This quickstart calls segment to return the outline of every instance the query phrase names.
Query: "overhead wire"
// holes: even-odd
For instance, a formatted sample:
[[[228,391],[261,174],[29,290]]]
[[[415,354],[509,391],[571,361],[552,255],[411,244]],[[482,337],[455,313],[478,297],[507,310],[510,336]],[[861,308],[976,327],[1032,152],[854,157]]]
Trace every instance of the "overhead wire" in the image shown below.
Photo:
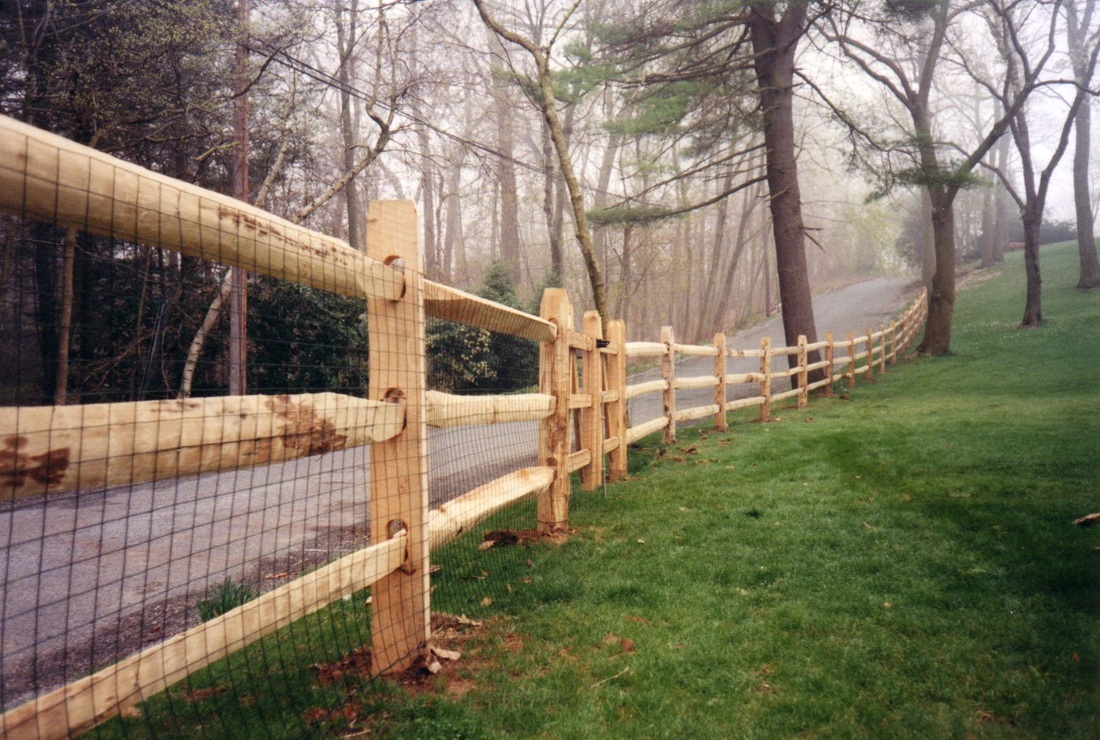
[[[546,173],[546,168],[505,153],[485,143],[457,135],[426,120],[422,117],[402,109],[384,104],[374,95],[368,93],[349,83],[345,83],[335,76],[292,54],[284,48],[259,48],[251,47],[251,50],[330,88],[338,90],[365,103],[369,103],[386,109],[394,115],[405,119],[414,124],[422,126],[445,138],[462,145],[511,163],[526,170],[542,175]],[[582,182],[580,188],[594,195],[603,195],[622,200],[623,203],[636,202],[634,198],[597,188]],[[642,207],[660,207],[659,204],[647,204]],[[710,201],[702,205],[711,205]]]

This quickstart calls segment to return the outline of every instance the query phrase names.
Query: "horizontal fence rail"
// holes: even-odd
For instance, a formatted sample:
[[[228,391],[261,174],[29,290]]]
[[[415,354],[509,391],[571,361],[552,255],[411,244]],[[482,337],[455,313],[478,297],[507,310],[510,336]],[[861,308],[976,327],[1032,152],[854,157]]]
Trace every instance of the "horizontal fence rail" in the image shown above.
[[[4,468],[0,469],[0,501],[100,489],[254,466],[370,445],[370,530],[374,541],[202,624],[187,629],[114,664],[7,710],[0,719],[0,736],[64,738],[134,706],[203,667],[358,590],[371,586],[373,671],[401,670],[426,653],[430,634],[429,552],[518,501],[537,498],[536,528],[549,533],[569,527],[570,474],[578,472],[584,491],[627,476],[628,445],[660,430],[666,442],[675,441],[677,424],[710,418],[724,431],[728,412],[757,405],[765,422],[776,402],[796,396],[803,407],[809,392],[883,374],[915,336],[927,310],[924,295],[891,326],[792,347],[728,347],[722,333],[709,345],[678,344],[672,327],[663,328],[659,342],[626,342],[626,325],[585,312],[578,331],[566,291],[547,289],[537,317],[424,279],[416,209],[410,202],[375,202],[368,217],[367,253],[224,196],[155,173],[0,116],[0,210],[25,218],[150,245],[343,295],[368,299],[370,370],[367,398],[332,392],[57,406],[0,408]],[[537,393],[467,396],[426,389],[424,324],[426,315],[540,343]],[[515,423],[538,424],[537,464],[510,471],[429,509],[427,429]],[[628,400],[660,393],[663,414],[632,426],[628,423]],[[660,359],[661,378],[628,385],[629,358]],[[712,357],[713,374],[677,377],[678,358]],[[712,403],[677,409],[677,390],[714,390]],[[757,371],[728,372],[727,359],[758,360]],[[774,358],[795,358],[783,369],[772,368]],[[825,359],[809,363],[815,351]]]

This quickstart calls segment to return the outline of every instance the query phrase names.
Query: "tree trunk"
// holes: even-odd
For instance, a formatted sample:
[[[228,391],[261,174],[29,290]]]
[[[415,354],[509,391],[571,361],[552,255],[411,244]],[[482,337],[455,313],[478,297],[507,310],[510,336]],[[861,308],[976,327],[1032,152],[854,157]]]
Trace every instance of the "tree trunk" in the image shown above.
[[[748,227],[758,196],[759,185],[743,191],[741,208],[731,255],[725,267],[725,275],[717,299],[717,303],[709,325],[716,332],[725,331],[728,327],[725,323],[725,317],[731,303],[734,291],[734,281],[742,256],[749,241],[747,237]],[[710,303],[708,299],[700,308],[701,312],[706,312]],[[751,301],[751,289],[745,293]]]
[[[57,361],[54,394],[54,405],[65,405],[67,401],[67,391],[69,375],[69,363],[74,296],[73,272],[74,268],[77,231],[76,227],[68,227],[63,242],[63,255],[61,289],[61,299],[57,335]]]
[[[1004,251],[1007,245],[1008,237],[1009,205],[1010,196],[1003,184],[998,180],[995,186],[995,219],[992,260],[996,263],[1002,263],[1004,259]],[[998,142],[996,147],[997,157],[997,167],[999,171],[1005,172],[1007,168],[1009,159],[1011,142],[1009,136],[1003,136]]]
[[[461,182],[462,171],[466,154],[466,147],[459,147],[456,159],[451,163],[447,178],[448,191],[444,199],[445,213],[445,222],[440,270],[440,280],[449,283],[452,279],[456,248],[462,241]]]
[[[920,260],[922,285],[931,293],[933,280],[936,270],[936,242],[934,233],[932,216],[933,212],[931,197],[927,188],[923,188],[921,194],[921,215],[922,225],[920,233]]]
[[[352,112],[355,102],[351,96],[355,59],[354,53],[357,37],[358,1],[352,0],[347,9],[348,19],[345,25],[343,10],[337,9],[334,14],[337,37],[337,50],[340,56],[337,71],[337,77],[340,84],[339,94],[340,108],[340,129],[343,145],[342,160],[344,172],[354,171],[358,141],[358,116],[353,116]],[[363,232],[365,224],[359,190],[353,177],[344,187],[349,245],[360,251],[364,251]]]
[[[950,351],[954,304],[956,291],[955,281],[956,255],[953,202],[953,197],[942,192],[943,188],[934,188],[935,192],[931,193],[932,211],[931,216],[936,266],[932,278],[924,340],[918,348],[919,353],[936,356],[945,354]]]
[[[1074,195],[1080,272],[1077,288],[1084,290],[1100,287],[1100,264],[1097,257],[1094,228],[1094,215],[1090,190],[1089,176],[1091,137],[1091,100],[1085,100],[1077,109],[1075,123],[1075,148],[1073,170]],[[1071,0],[1067,5],[1067,33],[1075,79],[1080,86],[1088,87],[1091,70],[1087,57],[1086,44],[1096,6],[1096,0],[1085,0],[1082,9],[1076,0]]]
[[[222,279],[215,297],[211,303],[200,327],[193,338],[188,351],[181,377],[180,387],[177,397],[182,400],[190,397],[194,373],[205,342],[211,331],[219,318],[223,304],[228,298],[232,288],[233,280],[232,275],[234,271],[231,267]]]
[[[764,124],[764,136],[767,154],[766,167],[775,240],[776,261],[786,344],[793,347],[803,334],[811,344],[817,340],[805,247],[798,176],[793,115],[793,81],[797,43],[804,30],[807,3],[791,1],[779,21],[775,16],[775,4],[770,2],[750,2],[749,28]],[[810,383],[823,377],[822,370],[811,373]],[[808,360],[812,364],[820,359],[820,353],[815,351]],[[798,358],[792,355],[788,359],[791,367],[797,366]],[[798,379],[791,378],[792,387]]]
[[[630,311],[634,285],[632,258],[632,246],[633,226],[627,222],[623,229],[623,240],[620,270],[620,303],[618,315],[626,321],[629,328],[631,322]]]
[[[248,97],[249,73],[249,54],[248,45],[250,10],[250,0],[238,0],[238,39],[236,51],[236,95],[234,103],[234,133],[237,147],[234,177],[234,196],[245,203],[249,202],[249,110]],[[234,270],[230,295],[229,380],[229,395],[244,395],[247,391],[247,273],[243,270]]]
[[[980,240],[981,268],[988,268],[995,264],[994,256],[995,224],[995,205],[994,201],[996,196],[995,183],[987,188],[983,193]]]
[[[1077,235],[1080,264],[1080,277],[1076,288],[1084,290],[1100,287],[1100,271],[1094,233],[1094,216],[1091,202],[1089,176],[1091,136],[1091,101],[1086,101],[1078,109],[1075,125],[1075,147],[1073,175],[1077,226]]]
[[[770,251],[765,247],[761,254],[761,268],[763,273],[764,281],[763,287],[764,291],[764,306],[763,315],[769,319],[772,315],[773,300],[771,288],[772,285],[771,278],[772,271],[769,256]]]
[[[716,204],[717,211],[708,269],[704,275],[704,288],[696,315],[696,321],[691,335],[695,340],[718,331],[717,323],[721,320],[710,313],[709,307],[713,305],[714,293],[718,282],[723,252],[723,246],[726,242],[725,235],[728,218],[728,212],[731,206],[728,197]],[[722,192],[728,191],[732,186],[732,176],[726,175],[721,184]]]
[[[1024,255],[1026,279],[1026,297],[1024,314],[1020,326],[1024,328],[1040,326],[1042,319],[1041,290],[1041,280],[1039,256],[1040,236],[1042,221],[1042,208],[1037,210],[1033,207],[1027,207],[1022,215],[1024,230]]]
[[[560,207],[555,214],[555,185],[558,179],[556,175],[556,167],[554,163],[553,146],[548,128],[543,126],[543,164],[544,168],[543,189],[543,211],[548,231],[551,271],[560,278],[564,273],[562,239],[562,221],[556,217],[561,211]],[[559,205],[562,198],[558,197]]]
[[[623,139],[621,134],[615,133],[610,136],[604,150],[599,172],[597,188],[594,198],[594,206],[596,210],[605,210],[610,204],[610,180],[616,158]],[[607,269],[610,264],[611,240],[614,230],[609,224],[594,228],[593,236],[600,263]],[[626,116],[625,107],[615,116],[617,120]],[[611,278],[605,271],[604,281],[605,287],[610,282]],[[617,316],[625,318],[621,312]]]
[[[426,269],[431,279],[439,279],[440,269],[440,259],[435,226],[437,215],[435,202],[436,184],[436,176],[430,149],[430,138],[426,126],[419,126],[417,132],[418,141],[421,151],[421,182],[423,197],[423,243],[422,247],[426,260]],[[423,118],[423,114],[418,111],[417,116]]]
[[[506,263],[514,286],[518,285],[521,279],[519,221],[518,215],[517,184],[514,154],[515,146],[515,127],[514,112],[515,104],[510,93],[510,84],[492,71],[490,88],[497,131],[496,145],[499,153],[497,160],[497,179],[500,186],[499,209],[499,231],[497,235],[500,259]],[[497,34],[489,33],[490,45],[501,58],[506,58],[506,54]]]

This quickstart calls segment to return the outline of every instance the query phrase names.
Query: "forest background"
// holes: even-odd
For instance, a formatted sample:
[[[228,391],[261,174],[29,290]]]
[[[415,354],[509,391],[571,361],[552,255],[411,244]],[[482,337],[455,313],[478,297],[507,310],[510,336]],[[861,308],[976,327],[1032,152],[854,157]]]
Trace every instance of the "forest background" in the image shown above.
[[[680,341],[703,341],[782,310],[775,238],[775,193],[769,193],[768,115],[752,24],[762,20],[778,30],[794,15],[792,105],[806,280],[815,292],[867,276],[918,273],[930,285],[936,266],[931,194],[954,187],[952,255],[994,263],[1004,249],[1029,239],[1022,216],[1037,207],[1043,241],[1076,238],[1078,225],[1091,229],[1098,204],[1087,183],[1099,176],[1088,126],[1097,44],[1095,0],[1045,2],[914,0],[807,2],[552,0],[395,2],[356,0],[177,0],[172,2],[13,0],[0,10],[0,112],[165,174],[246,200],[362,249],[366,204],[380,198],[415,199],[421,211],[428,277],[534,312],[544,286],[564,285],[582,309],[599,305],[627,322],[629,339],[654,339],[661,325],[675,325]],[[366,388],[364,304],[310,289],[242,274],[158,249],[22,221],[16,216],[1,219],[0,404],[146,399],[229,392],[340,389],[359,394]],[[534,382],[535,347],[451,325],[433,324],[429,337],[433,386],[458,391],[522,388]],[[1065,153],[1085,176],[1086,219]],[[591,254],[582,254],[581,230],[590,232]],[[920,88],[926,129],[914,110]]]

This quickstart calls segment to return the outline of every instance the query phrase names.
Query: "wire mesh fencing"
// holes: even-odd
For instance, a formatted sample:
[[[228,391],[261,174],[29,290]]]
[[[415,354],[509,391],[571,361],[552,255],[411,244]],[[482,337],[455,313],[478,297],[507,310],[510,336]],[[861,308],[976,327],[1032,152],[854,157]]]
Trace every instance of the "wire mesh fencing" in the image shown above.
[[[335,659],[373,642],[364,588],[390,583],[383,605],[393,613],[428,595],[408,573],[412,553],[427,562],[427,538],[422,521],[427,500],[423,306],[415,211],[410,204],[383,204],[372,215],[373,240],[381,259],[242,204],[4,119],[0,179],[4,256],[0,433],[0,574],[0,699],[5,737],[63,737],[117,713],[152,715],[143,703],[175,684],[202,688],[204,668],[250,644],[249,658],[224,676],[244,695],[286,696],[287,678],[305,658]],[[180,727],[238,729],[252,721],[191,702],[152,701]],[[422,650],[428,629],[426,609],[421,632],[407,626],[373,639],[388,650],[366,675],[378,674]],[[327,617],[299,636],[305,656],[275,651],[262,639],[323,608]],[[227,292],[231,270],[248,275],[245,294]],[[297,735],[282,713],[268,722]],[[242,328],[224,315],[237,309]]]
[[[595,482],[606,451],[600,333],[575,331],[567,296],[557,289],[539,318],[520,310],[506,280],[490,269],[482,297],[425,281],[415,207],[405,201],[372,203],[367,226],[368,254],[228,198],[164,177],[5,118],[0,120],[0,228],[4,242],[0,482],[1,596],[0,704],[5,737],[63,737],[92,728],[101,736],[174,734],[294,736],[357,722],[348,693],[380,676],[420,670],[432,659],[429,551],[481,527],[433,576],[469,585],[450,592],[447,609],[479,608],[509,581],[491,577],[492,547],[566,527],[571,472]]]

